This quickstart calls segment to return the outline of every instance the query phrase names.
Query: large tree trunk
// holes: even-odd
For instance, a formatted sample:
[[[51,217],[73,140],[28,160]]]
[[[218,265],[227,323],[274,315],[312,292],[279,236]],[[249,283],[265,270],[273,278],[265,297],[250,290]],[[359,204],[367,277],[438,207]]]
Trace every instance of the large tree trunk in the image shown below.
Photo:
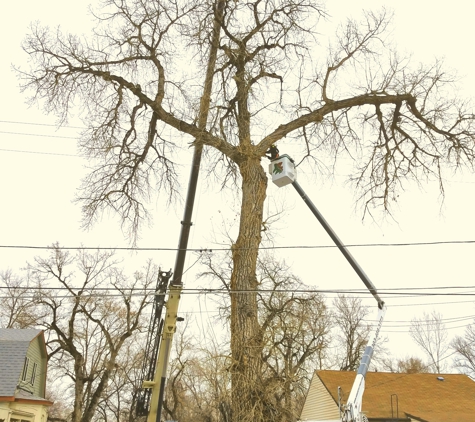
[[[73,409],[71,417],[71,422],[80,422],[81,420],[84,400],[84,359],[82,355],[76,352],[74,358],[74,374],[76,378],[74,386],[74,398]]]
[[[265,413],[262,400],[261,377],[262,335],[258,321],[257,306],[257,288],[256,267],[259,247],[261,239],[261,230],[264,200],[266,196],[267,178],[258,158],[254,157],[245,160],[239,164],[242,180],[242,199],[239,236],[233,247],[233,270],[231,278],[231,348],[233,362],[232,369],[232,422],[262,421]]]

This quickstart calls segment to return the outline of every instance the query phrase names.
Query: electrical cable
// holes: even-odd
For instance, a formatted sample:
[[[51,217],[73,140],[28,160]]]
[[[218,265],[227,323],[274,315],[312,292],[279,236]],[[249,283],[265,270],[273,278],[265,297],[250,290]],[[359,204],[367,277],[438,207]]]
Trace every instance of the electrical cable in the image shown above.
[[[21,153],[37,154],[44,155],[64,156],[71,157],[79,158],[80,156],[76,154],[55,153],[51,152],[31,151],[18,150],[0,148],[0,151],[8,152]]]
[[[38,134],[30,133],[10,132],[8,131],[0,131],[0,134],[19,135],[27,136],[42,137],[52,138],[69,139],[73,139],[77,140],[79,138],[77,137],[53,135]]]
[[[0,123],[14,124],[27,125],[41,126],[52,127],[58,127],[57,125],[44,123],[30,122],[26,122],[10,121],[0,120]],[[85,127],[81,127],[65,125],[61,125],[60,128],[77,129],[86,129]]]
[[[268,293],[298,293],[313,294],[317,293],[324,294],[328,293],[335,294],[362,294],[365,296],[371,293],[361,289],[319,289],[315,288],[297,289],[254,289],[230,290],[219,288],[183,288],[184,292],[194,293],[229,294]],[[442,296],[475,296],[475,291],[473,292],[464,292],[460,293],[456,292],[435,292],[419,293],[415,292],[407,295],[410,297],[431,296],[435,295]],[[378,289],[378,291],[384,291],[384,295],[406,295],[405,290],[410,290],[411,288],[390,288],[388,289]],[[76,287],[72,286],[69,288],[77,290],[100,291],[107,291],[116,290],[115,286],[107,287]],[[457,289],[474,288],[474,286],[445,286],[443,287],[416,287],[412,289],[419,289],[417,290],[446,289],[453,288]],[[63,290],[67,288],[63,286],[56,287],[41,287],[40,290]],[[145,288],[144,291],[151,292],[156,290],[152,288]],[[8,289],[8,286],[0,286],[0,289]],[[397,292],[391,290],[402,290]],[[31,286],[26,288],[31,290]]]
[[[219,289],[205,288],[183,288],[180,294],[189,295],[207,295],[211,294],[218,295],[231,295],[256,293],[256,290],[244,290],[236,291]],[[316,289],[284,290],[266,289],[257,291],[260,293],[288,293],[313,294],[317,293],[321,294],[344,293],[350,294],[354,292],[350,290],[328,290]],[[109,292],[115,290],[112,288],[86,288],[86,289],[71,287],[72,290],[82,291],[81,296],[84,297],[89,297],[94,295],[100,296],[102,295],[96,292]],[[440,296],[460,296],[475,297],[475,293],[449,293],[441,293]],[[148,289],[144,291],[135,293],[129,293],[133,296],[153,295],[153,290]],[[44,287],[40,290],[60,291],[63,290],[69,290],[64,287]],[[102,293],[103,297],[114,296],[123,296],[120,294],[117,295]],[[435,294],[421,294],[416,297],[423,297],[432,296]],[[9,289],[9,286],[0,286],[0,290]],[[0,298],[5,299],[9,296],[2,296]],[[84,294],[84,292],[90,292],[90,294]],[[403,296],[407,298],[412,296]]]
[[[410,242],[392,243],[367,243],[349,244],[343,245],[347,248],[368,247],[397,247],[420,246],[455,245],[470,245],[475,244],[475,240],[449,240],[445,241]],[[93,247],[89,246],[60,246],[59,249],[68,250],[101,250],[132,251],[136,252],[145,251],[178,251],[178,248],[154,247],[105,247],[97,246]],[[283,246],[260,246],[258,250],[275,250],[298,249],[336,249],[337,245],[285,245]],[[40,249],[38,250],[52,249],[52,246],[18,245],[0,245],[0,249]],[[196,252],[214,252],[231,251],[230,246],[224,247],[202,248],[187,248],[187,251]],[[241,248],[239,250],[247,250],[250,248]],[[238,250],[237,247],[232,250]]]

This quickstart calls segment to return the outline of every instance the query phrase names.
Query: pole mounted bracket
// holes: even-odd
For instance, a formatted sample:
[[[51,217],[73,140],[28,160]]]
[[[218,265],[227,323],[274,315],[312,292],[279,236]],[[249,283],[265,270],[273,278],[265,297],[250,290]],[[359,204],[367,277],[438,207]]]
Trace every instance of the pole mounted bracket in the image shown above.
[[[153,381],[145,380],[144,382],[143,380],[142,388],[152,388],[157,384]]]

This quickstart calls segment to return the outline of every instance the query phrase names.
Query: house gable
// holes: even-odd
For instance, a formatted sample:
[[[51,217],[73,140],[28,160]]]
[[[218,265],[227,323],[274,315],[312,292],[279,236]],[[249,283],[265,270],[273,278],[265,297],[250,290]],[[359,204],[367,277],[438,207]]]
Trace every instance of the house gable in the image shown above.
[[[53,403],[45,398],[47,358],[44,336],[42,330],[28,329],[0,329],[0,420],[13,422],[17,421],[33,422],[46,420],[47,414],[47,408]]]
[[[340,414],[338,404],[329,392],[318,376],[314,376],[311,382],[301,415],[301,421],[312,420],[319,420],[324,421],[337,420],[340,418]]]

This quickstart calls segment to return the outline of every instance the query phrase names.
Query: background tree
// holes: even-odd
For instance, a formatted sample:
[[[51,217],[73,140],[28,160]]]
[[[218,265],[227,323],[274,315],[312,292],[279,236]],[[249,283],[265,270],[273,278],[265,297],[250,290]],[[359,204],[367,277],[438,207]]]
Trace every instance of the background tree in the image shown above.
[[[454,366],[458,368],[465,373],[471,376],[475,375],[475,327],[473,323],[467,326],[465,330],[464,336],[457,336],[452,340],[451,344],[451,348],[455,350],[456,356],[454,359]]]
[[[87,129],[79,142],[94,168],[84,181],[82,200],[86,224],[93,222],[106,208],[116,211],[133,232],[147,215],[147,200],[153,187],[172,195],[177,191],[174,153],[192,142],[198,147],[207,147],[207,168],[221,186],[228,186],[241,195],[239,231],[232,247],[233,268],[230,281],[233,418],[243,422],[265,420],[267,412],[258,377],[264,364],[262,331],[259,323],[257,265],[267,178],[260,161],[271,145],[288,141],[301,147],[303,159],[313,160],[338,159],[346,153],[356,161],[350,179],[358,186],[365,212],[379,206],[387,210],[405,181],[420,181],[433,176],[442,182],[443,169],[473,164],[474,115],[468,104],[453,97],[452,78],[443,71],[441,64],[412,67],[409,60],[392,52],[384,38],[391,16],[384,11],[366,13],[361,21],[349,20],[341,26],[326,55],[318,46],[323,45],[317,24],[327,14],[322,4],[306,0],[205,1],[167,0],[140,3],[132,0],[104,0],[96,13],[97,23],[91,38],[82,38],[34,25],[23,46],[31,60],[31,69],[20,72],[23,88],[32,92],[32,101],[42,101],[47,112],[55,112],[64,123],[74,104],[81,104]],[[216,83],[210,92],[209,74]],[[209,114],[200,111],[209,106]]]
[[[136,415],[136,404],[135,399],[139,390],[142,388],[141,382],[146,336],[135,333],[130,341],[126,342],[117,358],[114,366],[114,370],[111,374],[107,385],[100,397],[96,414],[93,419],[104,421],[111,420],[119,422],[135,422],[139,420]],[[145,326],[141,328],[145,331],[148,328]]]
[[[36,257],[34,264],[29,265],[29,277],[36,285],[36,298],[38,305],[43,311],[43,316],[37,324],[46,331],[49,364],[52,371],[50,379],[53,386],[60,382],[63,391],[72,390],[70,402],[71,415],[68,419],[73,422],[90,422],[99,410],[110,415],[112,400],[107,401],[109,408],[103,405],[107,395],[114,393],[113,382],[116,374],[125,363],[120,353],[130,352],[130,342],[133,335],[143,329],[142,314],[149,302],[148,290],[156,280],[158,270],[150,262],[142,272],[136,272],[130,280],[118,266],[113,252],[101,252],[89,253],[80,249],[75,256],[55,245],[47,258]],[[115,409],[115,416],[119,416],[119,420],[124,420],[122,411]],[[129,372],[133,366],[129,361],[122,370]]]
[[[290,272],[290,268],[283,262],[279,262],[269,256],[265,256],[258,261],[258,276],[260,291],[258,298],[259,310],[259,318],[264,344],[263,351],[262,394],[267,396],[268,403],[266,407],[269,411],[269,420],[294,421],[298,419],[314,369],[325,354],[330,343],[331,318],[323,297],[318,293],[308,292],[309,288]]]
[[[413,356],[409,356],[399,359],[394,360],[392,359],[388,359],[383,362],[383,367],[385,371],[400,373],[406,373],[410,374],[419,373],[428,373],[430,367],[426,364],[419,357]]]
[[[0,326],[3,328],[12,328],[21,329],[34,327],[41,317],[40,312],[34,298],[28,278],[24,278],[17,276],[10,270],[0,272],[0,283],[2,295],[0,303]]]
[[[333,301],[333,305],[335,309],[333,314],[334,324],[338,329],[338,333],[335,338],[337,351],[334,355],[337,361],[338,368],[343,371],[355,371],[358,367],[371,330],[371,325],[366,322],[366,318],[371,311],[362,305],[361,299],[343,294],[339,294]]]
[[[175,356],[172,360],[166,397],[164,401],[164,411],[169,420],[215,422],[230,421],[230,401],[229,342],[222,344],[217,344],[215,335],[207,336],[202,336],[198,339],[192,338],[186,329],[189,323],[184,327],[180,326],[174,341]]]
[[[424,352],[429,360],[429,365],[435,373],[440,373],[446,369],[447,365],[444,359],[450,347],[448,340],[448,333],[442,320],[443,320],[442,315],[436,311],[434,311],[430,314],[424,313],[421,318],[414,318],[411,322],[410,334],[413,339]]]
[[[334,312],[332,312],[334,332],[334,340],[331,347],[336,351],[332,353],[329,365],[343,371],[354,371],[358,369],[365,348],[373,327],[372,321],[367,317],[376,311],[376,307],[373,309],[364,307],[360,298],[343,294],[339,294],[333,301]],[[388,355],[388,351],[384,345],[388,339],[379,336],[376,342],[373,356],[371,363],[370,368],[384,367]]]

